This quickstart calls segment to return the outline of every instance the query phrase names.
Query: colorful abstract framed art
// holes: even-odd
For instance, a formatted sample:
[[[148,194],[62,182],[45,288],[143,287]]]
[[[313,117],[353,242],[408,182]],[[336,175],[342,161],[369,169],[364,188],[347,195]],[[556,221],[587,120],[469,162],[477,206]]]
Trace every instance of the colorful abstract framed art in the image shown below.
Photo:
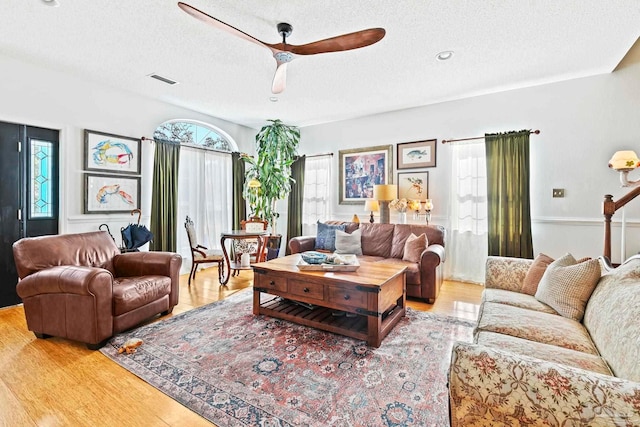
[[[379,184],[392,184],[392,178],[391,171],[392,165],[393,145],[385,145],[358,149],[342,150],[339,151],[339,179],[340,183],[339,204],[364,204],[365,200],[369,199],[373,197],[373,186]]]
[[[406,169],[432,167],[436,167],[436,139],[403,143],[397,144],[397,169]]]
[[[128,213],[135,209],[140,209],[140,177],[130,177],[115,175],[85,174],[84,209],[84,214],[117,213],[124,212]]]
[[[85,162],[84,169],[90,171],[99,171],[113,173],[139,175],[141,170],[141,140],[117,135],[89,130],[85,130],[84,133],[84,152]]]
[[[425,171],[426,172],[403,172],[397,174],[398,196],[399,199],[404,198],[408,200],[416,200],[423,201],[429,198],[429,190],[428,186],[429,180],[429,173]]]

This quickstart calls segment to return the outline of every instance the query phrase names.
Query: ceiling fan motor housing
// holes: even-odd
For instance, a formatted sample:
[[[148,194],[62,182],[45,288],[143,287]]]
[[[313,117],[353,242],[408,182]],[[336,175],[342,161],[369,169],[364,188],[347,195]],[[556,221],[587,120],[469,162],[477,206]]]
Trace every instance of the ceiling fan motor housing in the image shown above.
[[[291,25],[287,23],[278,23],[277,25],[278,33],[282,35],[283,39],[283,43],[285,43],[285,39],[291,35],[293,29]]]

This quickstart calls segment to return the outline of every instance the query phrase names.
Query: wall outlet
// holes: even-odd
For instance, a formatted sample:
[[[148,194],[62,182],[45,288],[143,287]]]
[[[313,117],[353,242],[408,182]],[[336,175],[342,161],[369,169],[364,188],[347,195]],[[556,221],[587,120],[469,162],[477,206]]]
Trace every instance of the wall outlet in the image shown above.
[[[563,189],[555,189],[554,187],[553,192],[553,198],[563,198],[565,195],[565,190]]]

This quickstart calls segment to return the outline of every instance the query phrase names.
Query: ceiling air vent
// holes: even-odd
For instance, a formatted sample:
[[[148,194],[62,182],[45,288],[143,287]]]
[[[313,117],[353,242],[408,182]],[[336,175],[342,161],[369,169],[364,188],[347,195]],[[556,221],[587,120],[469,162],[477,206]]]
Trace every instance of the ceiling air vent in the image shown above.
[[[168,84],[173,85],[178,83],[178,82],[165,77],[161,76],[157,74],[153,73],[154,74],[150,74],[149,77],[153,78]]]

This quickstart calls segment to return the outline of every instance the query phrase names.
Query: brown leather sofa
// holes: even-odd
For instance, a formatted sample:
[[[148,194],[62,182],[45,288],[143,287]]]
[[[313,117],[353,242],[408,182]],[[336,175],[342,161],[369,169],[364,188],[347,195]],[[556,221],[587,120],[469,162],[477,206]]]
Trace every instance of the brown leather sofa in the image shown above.
[[[99,231],[86,233],[24,238],[13,244],[14,257],[20,281],[17,286],[17,293],[22,298],[28,327],[39,338],[55,336],[83,342],[91,349],[101,348],[114,334],[133,327],[157,314],[169,314],[178,302],[179,292],[179,275],[182,259],[180,255],[167,252],[131,252],[122,254],[107,232]]]
[[[370,262],[381,262],[401,264],[406,266],[406,288],[407,296],[424,299],[427,303],[433,303],[437,297],[442,283],[442,264],[445,259],[444,241],[445,235],[444,228],[436,225],[416,224],[396,224],[364,223],[360,224],[351,222],[326,221],[326,224],[346,224],[346,233],[351,233],[357,229],[361,229],[361,243],[363,255],[359,257],[359,261]],[[419,263],[403,261],[403,253],[406,240],[412,234],[419,235],[425,232],[430,245],[422,252]],[[291,239],[288,244],[292,254],[315,250],[315,236],[299,236]]]

